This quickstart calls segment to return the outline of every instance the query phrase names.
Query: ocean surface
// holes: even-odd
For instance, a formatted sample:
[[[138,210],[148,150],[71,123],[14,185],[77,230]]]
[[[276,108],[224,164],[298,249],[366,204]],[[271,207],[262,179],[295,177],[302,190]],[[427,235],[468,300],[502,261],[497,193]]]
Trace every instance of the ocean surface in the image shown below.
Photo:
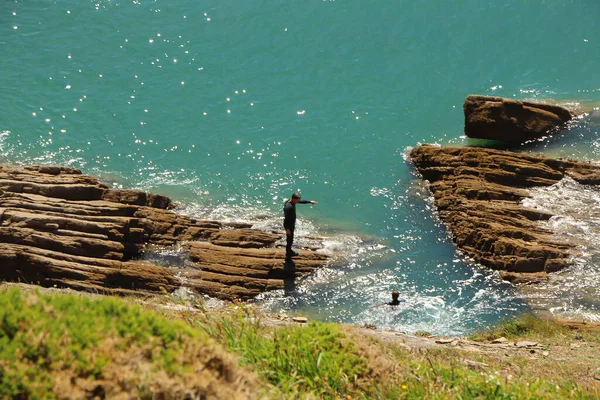
[[[469,93],[554,102],[579,110],[583,116],[564,134],[520,149],[524,151],[600,161],[600,116],[600,2],[593,0],[551,1],[410,1],[306,0],[268,1],[212,0],[127,1],[7,0],[0,3],[0,161],[16,163],[59,163],[78,167],[116,187],[136,188],[168,195],[181,204],[179,211],[196,217],[253,222],[257,228],[280,229],[283,201],[296,190],[319,204],[298,206],[298,241],[309,235],[325,236],[325,251],[335,255],[332,265],[284,292],[267,293],[257,301],[266,309],[325,320],[351,322],[410,332],[425,330],[436,334],[462,335],[538,306],[557,314],[600,321],[600,255],[600,192],[569,182],[534,193],[530,206],[552,208],[561,215],[551,222],[558,231],[576,242],[580,252],[571,270],[556,275],[548,285],[522,293],[457,253],[445,229],[437,219],[427,191],[406,158],[406,151],[420,143],[464,145],[462,104]],[[393,288],[407,301],[400,308],[377,307],[388,301]],[[574,211],[589,210],[585,223],[576,222]]]

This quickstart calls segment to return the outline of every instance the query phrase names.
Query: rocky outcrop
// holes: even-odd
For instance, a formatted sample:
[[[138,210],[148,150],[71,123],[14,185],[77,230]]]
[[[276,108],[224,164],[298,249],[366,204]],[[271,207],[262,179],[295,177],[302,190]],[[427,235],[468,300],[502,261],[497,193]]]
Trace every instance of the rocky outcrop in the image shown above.
[[[309,274],[317,268],[322,267],[326,261],[326,257],[319,253],[307,251],[300,257],[289,260],[283,260],[281,249],[257,248],[246,248],[216,245],[208,242],[195,241],[188,243],[189,258],[199,269],[188,269],[182,274],[187,284],[201,292],[211,293],[215,296],[221,298],[251,298],[265,291],[283,289],[287,291],[293,291],[295,283],[294,276]]]
[[[556,130],[572,119],[571,113],[565,108],[554,105],[519,101],[513,99],[489,96],[469,95],[464,102],[465,128],[464,128],[466,136],[473,138],[489,139],[515,143],[521,143],[547,136],[551,131]]]
[[[528,188],[553,185],[567,175],[580,183],[595,185],[600,184],[600,167],[590,164],[499,150],[470,147],[443,147],[424,145],[414,148],[410,153],[410,159],[424,179],[428,181],[440,218],[448,227],[457,246],[463,253],[479,263],[496,270],[502,270],[506,279],[522,279],[521,273],[530,273],[534,279],[539,279],[541,273],[556,271],[567,266],[571,247],[538,222],[550,219],[552,215],[524,207],[520,202],[529,195]]]
[[[174,206],[168,197],[150,194],[141,191],[112,189],[74,168],[51,166],[33,166],[25,167],[0,164],[0,279],[115,294],[172,292],[183,284],[195,291],[224,299],[249,299],[266,290],[284,289],[292,285],[295,277],[309,273],[326,263],[326,257],[313,251],[302,251],[294,261],[285,261],[285,250],[278,245],[282,232],[266,232],[253,229],[247,224],[227,224],[217,221],[199,220],[180,215],[169,210]],[[171,268],[144,260],[142,256],[149,244],[162,247],[183,244],[189,251],[190,259],[182,271]]]

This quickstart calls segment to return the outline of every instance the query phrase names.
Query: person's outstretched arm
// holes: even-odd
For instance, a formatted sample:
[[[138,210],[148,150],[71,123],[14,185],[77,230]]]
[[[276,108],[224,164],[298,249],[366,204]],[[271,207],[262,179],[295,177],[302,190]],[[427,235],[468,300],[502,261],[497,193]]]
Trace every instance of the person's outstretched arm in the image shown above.
[[[313,200],[301,200],[297,203],[302,204],[319,204],[315,201]]]

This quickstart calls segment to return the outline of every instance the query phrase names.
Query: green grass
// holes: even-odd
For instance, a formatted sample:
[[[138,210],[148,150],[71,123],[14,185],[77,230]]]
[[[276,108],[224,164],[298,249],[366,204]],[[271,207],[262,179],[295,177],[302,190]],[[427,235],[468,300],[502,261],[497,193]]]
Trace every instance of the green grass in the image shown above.
[[[508,339],[523,339],[527,338],[534,339],[545,339],[552,338],[562,340],[572,335],[572,332],[565,326],[550,320],[545,320],[538,318],[532,314],[525,314],[513,319],[504,321],[496,326],[480,331],[476,332],[471,335],[471,339],[479,341],[493,340],[500,337],[504,337]]]
[[[411,351],[391,344],[386,344],[351,333],[340,325],[314,322],[306,326],[264,327],[260,322],[260,314],[245,306],[235,306],[234,311],[220,315],[208,314],[190,319],[190,323],[201,328],[218,341],[239,354],[242,362],[257,371],[283,392],[285,398],[362,399],[595,399],[600,393],[596,390],[589,390],[573,381],[568,371],[547,363],[542,374],[528,359],[517,356],[507,360],[487,355],[483,356],[452,349]],[[507,321],[486,336],[495,337],[500,334],[517,338],[534,331],[536,335],[561,335],[566,333],[561,326],[527,318],[514,321]],[[463,361],[469,357],[473,362],[469,365]]]
[[[387,391],[379,398],[392,399],[565,399],[597,399],[597,393],[588,392],[577,385],[564,376],[556,379],[547,379],[539,375],[526,373],[508,378],[500,372],[506,365],[488,357],[479,360],[485,367],[468,367],[462,360],[466,358],[478,358],[474,354],[445,349],[443,350],[431,350],[421,354],[408,353],[401,350],[393,350],[394,356],[402,367],[398,374],[399,384],[389,386]],[[509,365],[518,362],[526,360],[512,360]]]
[[[248,388],[242,377],[251,369],[262,376],[261,388],[250,389],[254,396],[292,399],[595,399],[600,395],[595,382],[586,378],[587,371],[598,368],[597,359],[576,358],[559,362],[539,357],[534,362],[528,352],[510,357],[499,354],[471,353],[450,348],[438,349],[408,349],[392,343],[384,343],[346,326],[329,323],[313,322],[304,325],[266,326],[261,323],[261,313],[249,306],[233,305],[223,312],[209,311],[169,311],[156,307],[174,318],[165,319],[156,313],[114,298],[91,299],[85,296],[49,295],[14,288],[0,292],[0,398],[31,399],[57,398],[57,381],[63,374],[70,381],[104,382],[120,379],[123,374],[133,372],[125,393],[136,398],[179,397],[172,390],[188,390],[186,385],[206,371],[204,387],[225,376],[234,376],[213,392],[218,393],[236,381]],[[512,339],[527,338],[568,343],[573,339],[573,332],[559,324],[525,316],[473,335],[477,340],[487,340],[502,336]],[[239,363],[248,367],[235,372],[220,354],[215,357],[211,337],[238,356]],[[588,349],[597,349],[598,333],[583,333],[578,340],[590,340]],[[145,361],[144,373],[123,367],[132,360],[134,364]],[[160,396],[156,394],[157,377],[166,375]],[[90,392],[80,392],[80,397],[90,397]],[[177,383],[166,385],[179,377]]]
[[[217,316],[205,314],[204,318],[191,321],[219,342],[240,355],[240,362],[253,367],[269,382],[277,387],[287,397],[295,397],[316,396],[320,398],[337,398],[356,391],[358,379],[364,376],[367,369],[366,361],[359,355],[356,345],[347,340],[337,325],[329,323],[312,322],[305,326],[291,326],[276,328],[262,328],[258,314],[248,307],[239,307],[233,313]]]
[[[182,350],[183,339],[195,338],[199,334],[184,323],[167,321],[153,313],[142,310],[139,306],[130,306],[121,300],[112,298],[97,300],[69,295],[50,296],[37,293],[24,293],[17,288],[0,291],[0,394],[0,398],[53,398],[53,371],[71,370],[78,378],[101,379],[110,366],[112,353],[133,348],[145,349],[155,366],[171,374],[181,373],[186,367],[174,361]]]

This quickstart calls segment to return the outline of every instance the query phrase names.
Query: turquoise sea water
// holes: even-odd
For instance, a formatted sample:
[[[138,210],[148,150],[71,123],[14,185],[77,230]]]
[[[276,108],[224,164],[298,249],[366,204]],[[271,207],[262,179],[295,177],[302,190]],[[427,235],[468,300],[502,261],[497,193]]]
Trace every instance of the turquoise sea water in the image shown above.
[[[370,324],[405,331],[426,330],[440,334],[463,334],[528,309],[521,294],[489,272],[464,261],[436,219],[427,194],[405,158],[406,150],[419,143],[464,144],[462,104],[468,93],[553,101],[590,112],[559,140],[550,140],[524,150],[574,157],[600,159],[597,107],[600,102],[600,4],[596,1],[492,1],[367,2],[355,0],[221,1],[102,1],[5,1],[0,4],[0,162],[58,163],[76,166],[118,187],[134,187],[169,195],[181,204],[180,211],[202,217],[253,221],[257,227],[279,228],[283,200],[297,190],[320,204],[299,207],[298,237],[314,234],[327,236],[326,249],[345,257],[285,293],[269,293],[260,300],[267,309],[305,314],[322,319]],[[391,289],[399,289],[408,304],[397,311],[375,306],[388,300]],[[585,315],[597,315],[600,307],[592,301],[584,304]],[[579,302],[575,308],[562,311],[583,311]]]

